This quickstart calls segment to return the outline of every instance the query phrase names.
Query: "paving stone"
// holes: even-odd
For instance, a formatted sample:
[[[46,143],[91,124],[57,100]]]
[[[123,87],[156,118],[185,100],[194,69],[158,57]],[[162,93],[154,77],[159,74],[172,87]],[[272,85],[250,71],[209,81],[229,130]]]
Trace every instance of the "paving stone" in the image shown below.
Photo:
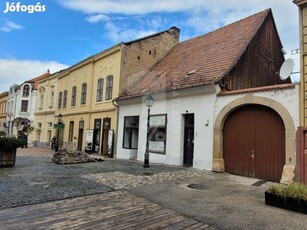
[[[113,159],[106,160],[103,162],[96,162],[68,165],[59,165],[52,162],[52,155],[28,156],[17,156],[16,165],[10,168],[0,168],[0,209],[20,206],[24,205],[51,201],[93,194],[109,192],[115,190],[120,190],[155,183],[161,183],[165,181],[180,179],[187,177],[199,176],[209,173],[205,171],[188,168],[158,164],[151,164],[150,168],[144,168],[142,162]]]

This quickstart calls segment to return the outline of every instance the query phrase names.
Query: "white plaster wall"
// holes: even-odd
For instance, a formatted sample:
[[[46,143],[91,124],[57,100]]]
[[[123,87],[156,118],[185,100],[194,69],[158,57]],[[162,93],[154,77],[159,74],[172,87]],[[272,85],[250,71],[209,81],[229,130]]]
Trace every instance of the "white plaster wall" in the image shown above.
[[[157,95],[153,95],[155,101],[150,114],[167,114],[167,127],[166,154],[150,153],[150,163],[162,163],[176,165],[183,165],[183,149],[184,127],[184,115],[188,113],[194,113],[194,157],[193,168],[212,170],[213,134],[214,106],[216,99],[216,94],[214,85],[198,87],[161,94]],[[131,116],[140,115],[139,134],[139,147],[137,151],[137,160],[143,161],[146,146],[147,114],[147,109],[144,102],[145,97],[141,98],[126,100],[119,102],[119,119],[118,136],[117,157],[128,159],[132,156],[133,150],[122,149],[124,120],[124,116]]]
[[[297,85],[296,84],[295,88],[274,90],[270,91],[254,92],[248,93],[253,95],[254,96],[258,96],[274,100],[284,106],[290,114],[293,120],[295,127],[299,127],[299,86]],[[215,118],[217,117],[223,108],[233,101],[240,98],[244,98],[247,94],[236,94],[238,95],[233,95],[223,96],[217,97],[217,100],[215,106]]]

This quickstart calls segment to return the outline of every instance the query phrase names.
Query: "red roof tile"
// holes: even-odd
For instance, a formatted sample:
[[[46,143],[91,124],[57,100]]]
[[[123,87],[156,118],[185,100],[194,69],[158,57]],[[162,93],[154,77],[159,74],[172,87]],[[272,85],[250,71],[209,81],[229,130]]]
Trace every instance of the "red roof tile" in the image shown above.
[[[196,37],[183,42],[179,43],[161,60],[142,78],[130,88],[125,90],[121,96],[121,99],[139,96],[149,93],[155,93],[168,91],[202,85],[218,82],[230,69],[234,67],[252,39],[266,18],[272,11],[268,9],[231,24],[202,36]]]

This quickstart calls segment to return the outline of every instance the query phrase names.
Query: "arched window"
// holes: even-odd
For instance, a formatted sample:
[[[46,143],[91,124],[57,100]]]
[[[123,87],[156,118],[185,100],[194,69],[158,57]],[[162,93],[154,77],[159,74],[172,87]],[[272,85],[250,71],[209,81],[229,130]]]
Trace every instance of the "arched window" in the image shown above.
[[[58,109],[61,109],[62,103],[62,92],[59,92],[58,103]]]
[[[106,100],[110,100],[112,99],[113,83],[113,76],[111,75],[107,77],[106,86],[106,94],[105,98]]]
[[[104,79],[100,78],[98,81],[97,88],[97,92],[96,101],[98,102],[102,101],[103,95],[103,87]]]
[[[81,104],[86,104],[86,100],[87,90],[87,84],[85,83],[82,84],[81,100]]]
[[[28,85],[24,85],[23,90],[23,95],[22,93],[23,97],[28,97],[29,95],[30,90],[30,86]]]
[[[75,85],[72,89],[72,95],[71,102],[71,106],[75,106],[76,104],[76,100],[77,88]]]

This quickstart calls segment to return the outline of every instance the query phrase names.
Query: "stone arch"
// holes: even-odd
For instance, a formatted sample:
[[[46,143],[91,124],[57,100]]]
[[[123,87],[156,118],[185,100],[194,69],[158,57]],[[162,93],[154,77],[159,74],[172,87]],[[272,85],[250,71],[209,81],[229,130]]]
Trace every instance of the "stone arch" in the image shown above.
[[[289,183],[293,181],[295,176],[294,172],[296,160],[296,130],[293,119],[287,109],[283,105],[276,101],[272,99],[264,97],[249,94],[242,97],[231,102],[222,109],[215,120],[214,131],[213,158],[213,171],[221,172],[225,171],[223,155],[223,128],[225,121],[229,114],[237,108],[244,105],[253,104],[257,104],[269,107],[274,110],[279,114],[282,119],[285,126],[285,158],[286,160],[281,177],[281,183]]]

